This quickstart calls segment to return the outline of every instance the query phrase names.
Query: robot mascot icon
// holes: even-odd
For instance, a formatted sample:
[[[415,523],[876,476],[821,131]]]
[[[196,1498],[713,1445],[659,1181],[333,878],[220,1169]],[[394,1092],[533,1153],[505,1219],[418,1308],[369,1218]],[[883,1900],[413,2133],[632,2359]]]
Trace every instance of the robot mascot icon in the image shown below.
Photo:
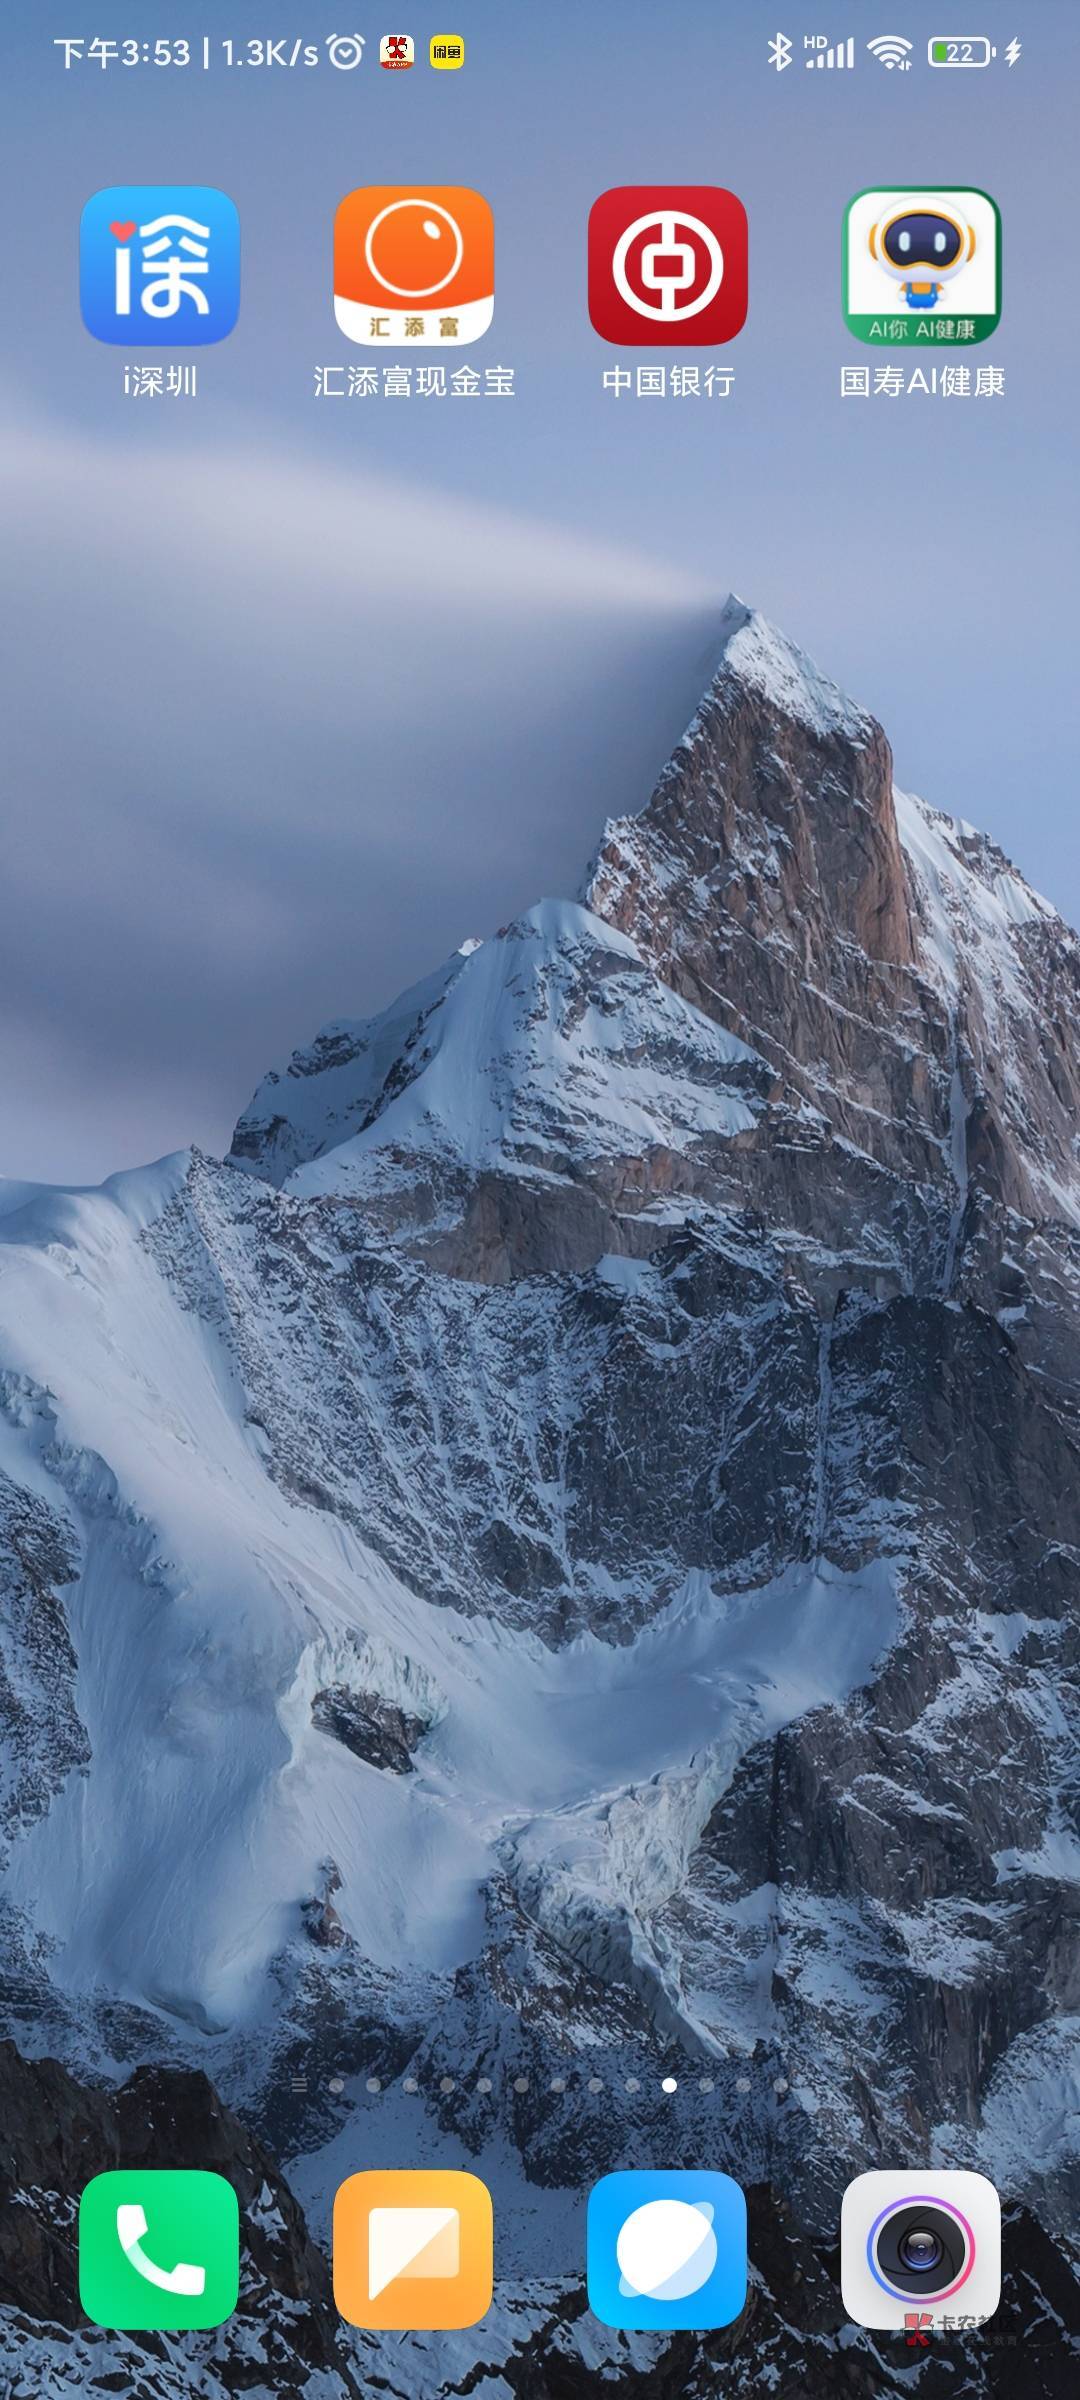
[[[984,341],[995,331],[1001,315],[1001,217],[994,199],[976,188],[899,186],[889,189],[873,188],[857,193],[844,214],[842,306],[849,332],[862,342],[893,347],[931,342],[935,348],[967,346]]]
[[[871,257],[899,284],[908,309],[932,310],[944,296],[946,284],[976,255],[977,239],[975,229],[957,209],[915,203],[895,208],[871,226],[868,239]]]

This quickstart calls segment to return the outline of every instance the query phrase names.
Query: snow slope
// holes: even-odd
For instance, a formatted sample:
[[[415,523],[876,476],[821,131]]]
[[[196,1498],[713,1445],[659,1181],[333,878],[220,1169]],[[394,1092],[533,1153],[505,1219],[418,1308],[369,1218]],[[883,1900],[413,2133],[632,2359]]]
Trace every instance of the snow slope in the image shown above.
[[[296,1194],[341,1193],[357,1197],[400,1186],[410,1166],[433,1187],[465,1171],[490,1170],[539,1179],[667,1146],[685,1147],[707,1133],[726,1139],[752,1128],[761,1103],[754,1086],[768,1072],[748,1047],[689,1008],[656,977],[630,941],[573,903],[545,901],[484,944],[471,945],[427,984],[375,1021],[344,1059],[333,1028],[307,1053],[296,1053],[285,1080],[261,1086],[239,1128],[233,1154],[241,1165],[254,1148],[260,1173],[294,1155],[298,1162],[283,1181]]]
[[[79,1554],[66,1606],[77,1663],[75,1700],[91,1755],[13,1850],[3,1890],[50,1945],[53,1980],[72,1994],[104,1989],[211,2031],[243,2021],[267,2003],[266,1976],[333,1858],[340,1921],[378,1968],[443,1971],[473,1953],[482,1935],[481,1891],[508,1837],[519,1873],[533,1886],[537,1846],[589,1821],[606,1855],[603,1907],[610,1918],[640,1907],[631,1848],[609,1840],[618,1794],[649,1788],[657,1826],[670,1814],[677,1861],[749,1741],[808,1706],[843,1697],[869,1671],[895,1620],[891,1586],[785,1577],[731,1606],[696,1575],[629,1644],[616,1646],[587,1632],[560,1649],[420,1599],[338,1517],[290,1502],[272,1475],[228,1346],[210,1318],[184,1305],[142,1237],[161,1209],[187,1206],[181,1159],[86,1195],[46,1197],[6,1220],[0,1252],[0,1324],[6,1427]],[[314,1694],[352,1681],[396,1701],[419,1695],[431,1723],[419,1772],[407,1779],[382,1773],[325,1736],[311,1720]],[[247,1202],[249,1186],[226,1168],[215,1172]]]

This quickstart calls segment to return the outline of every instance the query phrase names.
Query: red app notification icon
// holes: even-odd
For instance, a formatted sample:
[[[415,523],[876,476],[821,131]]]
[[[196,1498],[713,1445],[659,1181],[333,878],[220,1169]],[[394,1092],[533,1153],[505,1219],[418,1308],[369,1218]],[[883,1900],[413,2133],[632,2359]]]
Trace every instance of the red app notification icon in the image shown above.
[[[738,334],[745,322],[748,304],[748,218],[742,202],[728,189],[709,186],[616,187],[599,196],[590,213],[588,254],[589,314],[594,329],[609,343],[674,347],[725,343]]]

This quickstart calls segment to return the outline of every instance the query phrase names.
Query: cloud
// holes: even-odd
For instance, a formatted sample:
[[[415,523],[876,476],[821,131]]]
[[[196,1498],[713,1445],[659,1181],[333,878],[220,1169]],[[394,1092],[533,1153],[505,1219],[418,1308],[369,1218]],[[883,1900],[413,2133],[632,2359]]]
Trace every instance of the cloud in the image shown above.
[[[2,541],[20,603],[6,664],[11,789],[1,916],[7,1020],[0,1172],[84,1180],[195,1138],[218,1148],[258,1076],[326,1018],[376,1008],[473,930],[483,930],[546,891],[574,889],[605,813],[645,803],[653,776],[697,699],[718,599],[702,585],[626,550],[365,470],[313,465],[269,444],[190,442],[159,414],[125,444],[11,419]]]

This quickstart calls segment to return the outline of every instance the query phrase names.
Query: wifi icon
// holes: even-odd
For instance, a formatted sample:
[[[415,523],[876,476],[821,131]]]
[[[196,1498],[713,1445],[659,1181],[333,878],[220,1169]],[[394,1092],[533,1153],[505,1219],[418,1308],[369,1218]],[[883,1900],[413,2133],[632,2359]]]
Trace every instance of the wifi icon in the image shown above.
[[[913,44],[905,38],[896,36],[881,36],[867,42],[867,49],[890,71],[897,68],[902,72],[910,71]]]

